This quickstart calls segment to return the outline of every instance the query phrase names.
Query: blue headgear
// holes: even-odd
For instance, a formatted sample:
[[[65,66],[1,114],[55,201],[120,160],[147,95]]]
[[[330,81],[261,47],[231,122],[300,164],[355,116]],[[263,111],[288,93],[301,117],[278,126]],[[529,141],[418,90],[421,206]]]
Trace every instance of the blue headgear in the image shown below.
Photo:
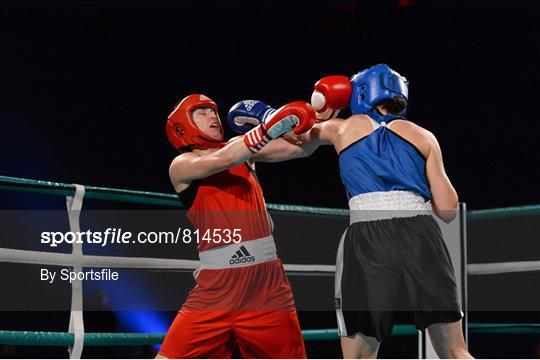
[[[350,107],[352,114],[366,114],[378,122],[387,122],[397,118],[402,118],[405,114],[406,108],[398,115],[394,114],[382,115],[374,106],[383,101],[398,96],[402,98],[406,101],[408,100],[408,81],[398,73],[385,64],[377,64],[354,75],[351,80],[352,86],[352,94],[350,102]]]

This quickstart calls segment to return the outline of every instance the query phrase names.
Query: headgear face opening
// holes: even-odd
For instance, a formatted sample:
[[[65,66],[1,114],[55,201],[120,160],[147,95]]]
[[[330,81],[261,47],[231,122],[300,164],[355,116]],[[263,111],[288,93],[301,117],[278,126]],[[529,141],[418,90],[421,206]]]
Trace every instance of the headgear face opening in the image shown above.
[[[400,97],[407,102],[408,100],[408,82],[405,78],[385,64],[377,64],[354,75],[351,80],[352,86],[352,94],[350,104],[352,114],[372,114],[375,106],[382,101],[391,99],[395,97]],[[404,115],[406,111],[406,107],[402,112],[397,115]]]
[[[193,94],[184,98],[168,117],[166,127],[166,131],[169,141],[174,148],[178,150],[191,145],[195,145],[204,148],[217,148],[222,146],[223,140],[223,129],[219,117],[217,104],[205,95],[199,94]],[[214,110],[218,118],[220,126],[221,138],[217,139],[212,138],[205,132],[198,128],[192,117],[192,113],[196,108],[208,107]]]

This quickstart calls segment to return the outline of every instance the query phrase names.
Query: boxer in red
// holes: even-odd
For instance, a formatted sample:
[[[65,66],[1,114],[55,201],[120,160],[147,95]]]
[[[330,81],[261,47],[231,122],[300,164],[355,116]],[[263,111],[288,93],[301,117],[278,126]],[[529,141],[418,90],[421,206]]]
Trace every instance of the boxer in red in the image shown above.
[[[169,116],[166,129],[169,141],[181,154],[172,161],[169,171],[171,181],[188,211],[188,217],[199,232],[198,246],[201,266],[195,273],[196,283],[167,333],[157,358],[230,358],[234,347],[238,346],[244,358],[305,358],[306,354],[294,304],[292,292],[281,262],[277,257],[272,234],[272,223],[266,208],[262,190],[255,175],[254,161],[275,162],[304,156],[307,152],[301,147],[292,144],[281,138],[291,130],[297,135],[310,129],[315,121],[315,112],[307,103],[299,102],[288,104],[277,110],[266,113],[262,122],[244,135],[223,144],[223,130],[216,103],[203,95],[195,94],[184,98]],[[250,122],[246,115],[239,120]]]

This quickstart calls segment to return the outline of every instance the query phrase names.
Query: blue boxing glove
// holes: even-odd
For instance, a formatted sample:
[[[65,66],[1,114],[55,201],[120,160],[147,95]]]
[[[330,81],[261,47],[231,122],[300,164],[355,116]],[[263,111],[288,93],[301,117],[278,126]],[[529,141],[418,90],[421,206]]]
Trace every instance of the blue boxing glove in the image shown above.
[[[245,100],[237,103],[230,108],[227,119],[229,127],[237,133],[243,134],[252,129],[264,121],[269,116],[277,110],[262,102],[254,100]]]

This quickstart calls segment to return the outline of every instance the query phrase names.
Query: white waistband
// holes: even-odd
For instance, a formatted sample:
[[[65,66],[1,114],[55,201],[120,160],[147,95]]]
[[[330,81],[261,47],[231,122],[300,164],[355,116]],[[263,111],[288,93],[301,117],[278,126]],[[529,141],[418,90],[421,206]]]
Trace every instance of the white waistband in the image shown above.
[[[349,200],[350,216],[350,223],[365,221],[370,221],[395,218],[411,217],[423,214],[431,214],[432,208],[430,202],[426,202],[421,196],[408,191],[390,191],[386,192],[375,192],[357,195],[353,197]]]
[[[274,242],[273,235],[268,237],[222,246],[199,252],[200,263],[202,269],[217,269],[241,267],[255,265],[267,261],[277,259],[276,247]]]

